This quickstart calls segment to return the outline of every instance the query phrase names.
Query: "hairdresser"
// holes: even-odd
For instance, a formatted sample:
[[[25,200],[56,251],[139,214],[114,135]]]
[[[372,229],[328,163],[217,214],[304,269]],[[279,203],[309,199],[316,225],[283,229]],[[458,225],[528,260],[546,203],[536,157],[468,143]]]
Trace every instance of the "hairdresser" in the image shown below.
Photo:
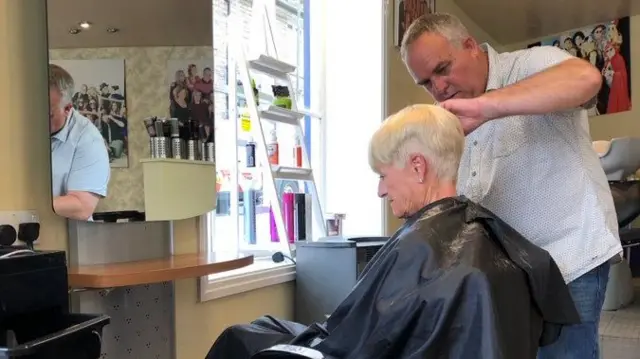
[[[592,359],[599,358],[598,327],[608,279],[610,261],[622,251],[618,235],[616,215],[607,180],[598,158],[592,148],[586,109],[595,104],[595,98],[601,86],[601,76],[594,66],[555,47],[544,46],[508,53],[499,53],[487,44],[478,44],[458,18],[447,14],[437,13],[420,17],[407,29],[402,41],[401,56],[415,82],[426,89],[440,105],[459,117],[466,135],[466,143],[459,170],[457,191],[492,211],[534,243],[550,253],[559,266],[580,315],[582,323],[564,328],[558,342],[539,350],[538,358]]]

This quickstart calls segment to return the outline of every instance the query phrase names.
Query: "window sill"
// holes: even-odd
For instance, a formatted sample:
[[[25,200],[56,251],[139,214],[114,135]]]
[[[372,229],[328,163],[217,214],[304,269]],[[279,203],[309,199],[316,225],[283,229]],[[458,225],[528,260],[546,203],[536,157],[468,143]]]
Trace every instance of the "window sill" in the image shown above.
[[[270,259],[256,259],[252,265],[243,268],[201,278],[200,281],[200,302],[204,302],[242,293],[295,280],[296,273],[294,264],[286,263],[275,263]]]

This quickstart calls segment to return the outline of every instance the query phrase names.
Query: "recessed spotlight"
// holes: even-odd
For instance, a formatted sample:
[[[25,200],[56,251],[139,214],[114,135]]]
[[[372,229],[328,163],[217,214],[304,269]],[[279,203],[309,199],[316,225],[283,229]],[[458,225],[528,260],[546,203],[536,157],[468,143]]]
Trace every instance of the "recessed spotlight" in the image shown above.
[[[88,29],[90,28],[92,24],[91,23],[87,21],[83,21],[78,24],[82,29]]]
[[[74,35],[80,33],[81,31],[80,29],[76,28],[70,28],[69,31],[69,33]]]
[[[117,28],[112,27],[108,27],[106,30],[107,32],[111,34],[119,32],[119,29]]]

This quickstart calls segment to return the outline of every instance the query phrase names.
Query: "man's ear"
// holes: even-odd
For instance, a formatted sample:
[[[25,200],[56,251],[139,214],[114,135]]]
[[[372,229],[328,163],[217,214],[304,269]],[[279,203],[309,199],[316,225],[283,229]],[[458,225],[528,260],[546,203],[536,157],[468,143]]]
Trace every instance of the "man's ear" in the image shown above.
[[[476,40],[472,37],[467,37],[462,41],[462,45],[463,49],[468,50],[477,50],[479,46]]]
[[[64,109],[65,113],[67,113],[73,109],[73,105],[74,104],[70,103],[65,106],[64,105],[63,111]]]

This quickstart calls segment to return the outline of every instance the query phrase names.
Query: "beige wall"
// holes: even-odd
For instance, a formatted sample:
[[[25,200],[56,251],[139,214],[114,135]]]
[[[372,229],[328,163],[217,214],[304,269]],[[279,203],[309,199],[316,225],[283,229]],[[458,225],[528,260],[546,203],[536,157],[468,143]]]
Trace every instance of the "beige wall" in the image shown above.
[[[630,39],[624,39],[624,41],[631,41],[631,46],[630,50],[631,56],[631,92],[633,109],[630,111],[593,117],[590,120],[590,129],[593,140],[607,140],[614,137],[629,136],[640,136],[640,67],[634,66],[636,59],[640,59],[640,42],[636,41],[640,38],[640,16],[632,16],[630,23]],[[529,44],[540,40],[539,38],[530,40],[520,43],[507,45],[503,48],[508,51],[512,51],[524,48]],[[552,36],[552,33],[547,36]]]
[[[0,133],[0,162],[3,166],[0,178],[0,211],[35,209],[39,212],[42,228],[38,245],[42,248],[65,248],[67,238],[65,221],[54,215],[52,209],[50,181],[50,151],[48,121],[47,48],[46,35],[46,15],[44,2],[40,0],[23,0],[19,1],[0,1],[0,72],[0,102],[2,129]]]
[[[249,322],[264,314],[270,314],[283,319],[293,319],[294,291],[294,283],[291,282],[202,303],[198,303],[198,287],[196,278],[176,281],[175,295],[176,307],[175,314],[177,331],[176,335],[177,359],[203,358],[219,334],[230,325]],[[196,220],[185,220],[174,223],[174,236],[176,240],[174,249],[177,254],[197,252],[198,246],[198,229]]]
[[[125,59],[126,100],[128,123],[129,168],[112,168],[107,198],[100,200],[96,212],[132,210],[144,211],[144,200],[142,166],[139,159],[149,157],[149,138],[141,120],[150,116],[164,117],[169,115],[168,90],[166,83],[167,79],[167,61],[172,60],[195,60],[212,58],[212,47],[123,47],[101,48],[53,49],[49,52],[51,60]]]
[[[414,82],[407,72],[406,68],[399,55],[399,49],[394,45],[393,10],[387,13],[387,59],[388,65],[387,72],[387,110],[389,114],[396,112],[406,106],[417,103],[432,103],[433,99],[420,87],[416,86]],[[480,42],[487,42],[500,51],[501,46],[480,28],[451,0],[437,0],[435,9],[439,12],[445,12],[458,16],[476,38]],[[390,209],[387,209],[388,216],[387,229],[389,234],[393,233],[399,226],[402,222],[392,216]]]

